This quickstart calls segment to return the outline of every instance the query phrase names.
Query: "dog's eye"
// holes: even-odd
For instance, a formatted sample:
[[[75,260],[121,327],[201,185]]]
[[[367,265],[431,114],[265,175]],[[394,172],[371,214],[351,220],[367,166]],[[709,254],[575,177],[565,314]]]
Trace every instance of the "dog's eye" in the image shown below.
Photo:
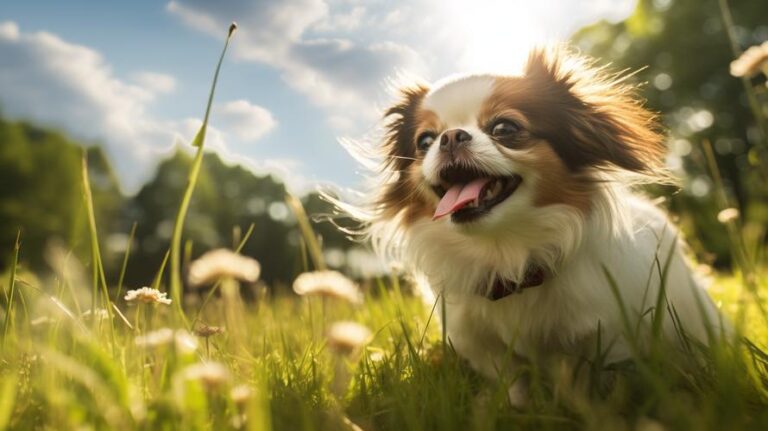
[[[502,119],[495,122],[491,130],[492,136],[497,137],[506,137],[515,134],[521,130],[520,126],[516,123],[512,121],[504,119]]]
[[[427,151],[434,141],[435,139],[435,134],[432,132],[425,132],[418,136],[417,143],[417,148],[422,151]]]

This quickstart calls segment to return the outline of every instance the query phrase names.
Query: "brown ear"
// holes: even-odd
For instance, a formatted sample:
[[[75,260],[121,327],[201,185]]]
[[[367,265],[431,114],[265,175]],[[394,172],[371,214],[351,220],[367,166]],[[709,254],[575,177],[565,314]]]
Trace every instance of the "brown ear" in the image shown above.
[[[607,73],[584,58],[567,52],[561,47],[534,50],[529,57],[525,72],[540,97],[546,99],[545,105],[557,108],[539,115],[550,115],[545,132],[560,156],[570,168],[575,169],[592,166],[610,165],[646,175],[656,176],[663,165],[664,148],[662,135],[654,114],[644,108],[635,94],[635,88],[624,82],[627,77]]]
[[[413,191],[407,171],[416,156],[415,137],[416,130],[418,126],[416,117],[421,103],[428,90],[424,84],[400,89],[400,100],[385,111],[385,133],[383,145],[384,159],[382,170],[386,178],[382,193],[377,199],[377,206],[382,215],[386,217],[393,217],[408,204],[409,198],[413,197]]]

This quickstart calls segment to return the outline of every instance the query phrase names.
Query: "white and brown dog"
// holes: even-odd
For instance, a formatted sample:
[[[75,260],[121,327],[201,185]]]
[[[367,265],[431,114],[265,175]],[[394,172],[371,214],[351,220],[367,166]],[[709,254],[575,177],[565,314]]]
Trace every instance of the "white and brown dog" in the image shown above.
[[[518,361],[551,353],[577,355],[592,351],[599,331],[610,361],[630,356],[622,318],[622,305],[633,322],[652,320],[661,285],[665,286],[663,334],[672,341],[679,336],[675,326],[680,323],[687,334],[703,342],[722,325],[717,311],[686,262],[677,231],[663,212],[629,190],[630,183],[666,181],[663,140],[653,116],[633,95],[633,87],[591,65],[589,61],[559,48],[533,51],[522,76],[471,75],[400,89],[401,100],[388,110],[379,185],[367,211],[350,210],[364,219],[377,250],[393,253],[415,273],[424,279],[435,294],[445,296],[447,334],[456,351],[481,373],[492,378]],[[661,282],[666,262],[665,283]]]

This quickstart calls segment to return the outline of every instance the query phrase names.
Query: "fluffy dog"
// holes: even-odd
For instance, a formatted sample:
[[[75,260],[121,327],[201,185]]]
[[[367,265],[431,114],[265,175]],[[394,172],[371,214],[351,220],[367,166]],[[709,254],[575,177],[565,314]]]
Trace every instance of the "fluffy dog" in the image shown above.
[[[677,230],[662,211],[630,190],[633,184],[669,181],[664,166],[664,139],[653,115],[634,97],[633,90],[620,76],[608,74],[588,60],[559,48],[533,51],[521,76],[483,74],[454,77],[429,85],[418,85],[400,89],[400,101],[386,111],[382,161],[377,172],[380,182],[366,211],[356,211],[366,222],[370,236],[379,252],[393,254],[428,284],[435,295],[444,295],[447,334],[456,351],[481,373],[491,378],[527,359],[551,353],[574,355],[593,353],[599,332],[608,360],[622,360],[631,354],[624,330],[626,318],[646,329],[658,313],[663,313],[661,333],[675,343],[681,332],[705,343],[722,328],[718,312],[686,262]]]

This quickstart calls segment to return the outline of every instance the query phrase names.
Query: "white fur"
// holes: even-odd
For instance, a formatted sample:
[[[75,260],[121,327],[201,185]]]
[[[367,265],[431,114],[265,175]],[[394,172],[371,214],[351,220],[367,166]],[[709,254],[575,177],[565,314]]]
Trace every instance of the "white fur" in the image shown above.
[[[532,171],[523,163],[515,164],[515,151],[497,147],[476,125],[476,117],[482,102],[491,89],[492,77],[481,75],[451,80],[432,90],[425,99],[424,106],[436,112],[447,129],[461,127],[474,136],[470,149],[474,156],[473,161],[487,171],[499,175],[520,174],[524,181],[514,194],[481,219],[468,225],[453,223],[448,216],[435,221],[425,218],[405,227],[399,219],[374,221],[370,230],[378,249],[394,250],[419,278],[425,280],[436,295],[444,294],[447,333],[455,349],[483,374],[492,378],[521,358],[533,358],[552,353],[575,355],[593,353],[599,325],[602,345],[609,348],[609,360],[620,360],[630,354],[620,307],[605,273],[609,272],[615,281],[633,324],[642,321],[649,324],[661,284],[660,268],[671,259],[665,283],[667,301],[676,311],[687,333],[706,344],[708,330],[720,327],[721,321],[715,306],[695,279],[685,259],[680,235],[664,213],[645,200],[634,195],[619,182],[620,176],[604,173],[594,174],[607,180],[599,185],[587,215],[568,205],[533,206],[533,197],[538,178],[546,173]],[[495,301],[485,299],[494,275],[511,280],[521,280],[528,264],[533,261],[544,267],[548,275],[543,284]],[[435,145],[425,155],[422,171],[427,182],[436,183],[439,164]],[[672,319],[665,307],[662,332],[671,340],[678,338]]]

